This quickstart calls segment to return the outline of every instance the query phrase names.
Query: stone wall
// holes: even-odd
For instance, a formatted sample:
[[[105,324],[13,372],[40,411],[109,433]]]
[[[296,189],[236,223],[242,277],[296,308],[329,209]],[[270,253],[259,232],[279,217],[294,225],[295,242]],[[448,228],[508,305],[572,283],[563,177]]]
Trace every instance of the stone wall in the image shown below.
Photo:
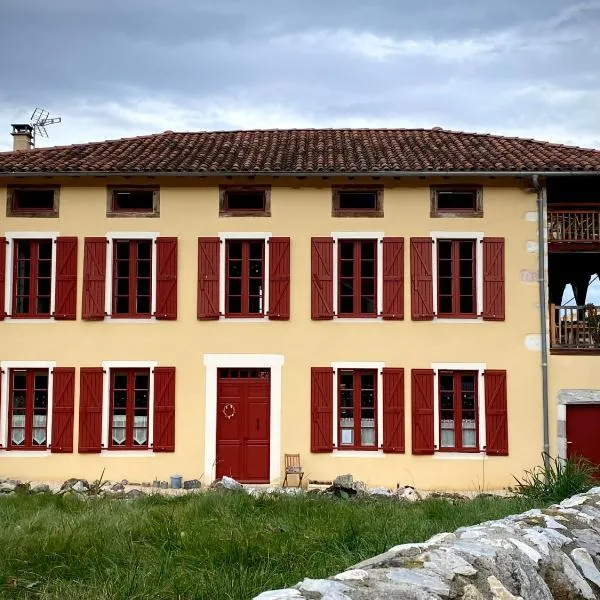
[[[459,529],[452,533],[438,534],[426,542],[400,545],[328,579],[305,579],[293,588],[263,592],[255,600],[309,599],[314,600],[424,600],[446,598],[469,600],[497,599],[550,600],[600,599],[600,486],[584,494],[578,495],[543,510],[535,509],[522,514]]]

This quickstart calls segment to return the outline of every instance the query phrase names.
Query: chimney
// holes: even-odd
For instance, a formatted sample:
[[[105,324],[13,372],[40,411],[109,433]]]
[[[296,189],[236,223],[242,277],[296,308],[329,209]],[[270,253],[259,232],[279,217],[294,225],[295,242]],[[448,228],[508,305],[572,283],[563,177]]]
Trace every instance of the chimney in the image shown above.
[[[14,151],[24,151],[31,150],[34,144],[33,127],[28,124],[12,124],[13,148]]]

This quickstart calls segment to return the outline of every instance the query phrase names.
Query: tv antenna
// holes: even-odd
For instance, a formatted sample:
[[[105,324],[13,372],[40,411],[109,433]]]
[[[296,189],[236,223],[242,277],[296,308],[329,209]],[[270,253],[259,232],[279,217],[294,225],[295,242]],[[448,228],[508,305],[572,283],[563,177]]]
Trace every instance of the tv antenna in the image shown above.
[[[49,125],[56,124],[61,122],[61,117],[49,118],[49,111],[38,107],[36,107],[30,118],[30,122],[33,132],[33,145],[35,145],[35,139],[36,133],[42,137],[49,138],[46,128]]]

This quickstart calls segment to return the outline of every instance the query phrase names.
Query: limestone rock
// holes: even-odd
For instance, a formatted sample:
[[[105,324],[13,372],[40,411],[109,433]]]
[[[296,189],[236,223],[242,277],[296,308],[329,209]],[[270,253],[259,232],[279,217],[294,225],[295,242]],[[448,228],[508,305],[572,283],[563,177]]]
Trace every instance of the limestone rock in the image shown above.
[[[306,579],[293,590],[272,591],[270,596],[259,595],[259,600],[276,600],[290,598],[330,600],[390,600],[397,597],[406,600],[438,600],[448,598],[459,600],[536,600],[569,599],[600,600],[600,569],[597,561],[600,553],[600,486],[595,493],[589,492],[544,510],[536,509],[524,513],[434,536],[425,542],[401,544],[379,555],[363,561],[346,571],[323,580]]]
[[[350,474],[340,475],[336,476],[333,482],[332,487],[345,488],[352,488],[353,480],[353,476]]]
[[[267,591],[262,593],[256,596],[254,600],[285,600],[303,598],[302,594],[296,589],[284,589],[280,590]]]
[[[442,576],[450,580],[454,579],[455,575],[472,576],[477,574],[477,569],[464,559],[448,549],[435,549],[424,553],[425,561],[424,565],[428,568],[438,573]]]
[[[487,578],[488,583],[493,600],[523,600],[522,596],[515,596],[508,590],[504,586],[496,577],[492,575]]]
[[[127,492],[124,497],[128,500],[134,500],[145,497],[146,493],[138,489],[132,489]]]
[[[571,557],[586,578],[600,588],[600,573],[589,553],[583,548],[575,548],[571,553]]]
[[[51,491],[50,486],[47,484],[35,484],[37,485],[33,485],[30,489],[31,493],[37,494],[44,493],[50,493]]]
[[[61,486],[60,491],[64,491],[71,490],[80,493],[84,493],[89,491],[90,487],[88,481],[83,479],[74,478],[70,478],[64,482]]]
[[[18,485],[9,481],[4,481],[6,482],[0,483],[0,494],[8,494],[14,492]]]
[[[337,592],[342,593],[353,590],[348,586],[340,582],[324,579],[315,579],[305,578],[297,587],[301,592],[318,593],[324,595],[328,593]]]
[[[373,496],[381,496],[390,497],[393,495],[391,491],[387,488],[381,487],[377,487],[373,488],[369,488],[368,493]]]
[[[433,573],[424,574],[417,569],[392,568],[387,572],[387,577],[393,581],[413,585],[444,597],[449,597],[450,593],[450,586],[439,577]]]
[[[403,488],[398,488],[395,493],[395,496],[402,500],[411,502],[415,502],[423,499],[421,496],[412,486],[406,486]]]
[[[578,571],[571,560],[567,556],[563,554],[562,559],[563,572],[569,581],[582,598],[589,600],[595,600],[596,597],[592,589]]]
[[[238,482],[234,479],[227,476],[223,476],[220,480],[216,480],[211,483],[210,489],[224,489],[234,491],[239,491],[244,490],[243,485]]]
[[[510,538],[510,542],[511,542],[525,555],[537,565],[542,562],[542,557],[540,553],[536,550],[530,546],[521,541],[514,538]]]
[[[463,588],[463,592],[460,600],[485,600],[484,595],[472,584],[468,584]]]
[[[368,578],[369,574],[367,570],[361,569],[352,569],[341,573],[334,576],[335,579],[343,581],[362,581]]]

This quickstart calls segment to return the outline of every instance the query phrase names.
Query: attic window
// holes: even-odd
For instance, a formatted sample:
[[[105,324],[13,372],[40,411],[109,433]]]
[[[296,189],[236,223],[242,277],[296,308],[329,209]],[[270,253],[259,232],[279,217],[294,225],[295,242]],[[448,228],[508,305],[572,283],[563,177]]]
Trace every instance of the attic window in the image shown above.
[[[31,186],[8,187],[7,216],[34,217],[58,217],[58,206],[59,186],[45,186],[43,187]]]
[[[235,187],[221,186],[220,191],[219,216],[270,216],[270,188],[261,186],[241,187]]]
[[[160,212],[159,195],[159,188],[154,186],[145,186],[141,187],[108,187],[107,217],[135,217],[139,216],[146,217],[152,217],[159,216]]]
[[[432,186],[431,191],[431,217],[483,217],[482,196],[482,188],[479,186]]]
[[[354,187],[340,186],[333,188],[332,205],[332,216],[337,217],[383,217],[383,203],[382,201],[383,191],[382,187]]]

